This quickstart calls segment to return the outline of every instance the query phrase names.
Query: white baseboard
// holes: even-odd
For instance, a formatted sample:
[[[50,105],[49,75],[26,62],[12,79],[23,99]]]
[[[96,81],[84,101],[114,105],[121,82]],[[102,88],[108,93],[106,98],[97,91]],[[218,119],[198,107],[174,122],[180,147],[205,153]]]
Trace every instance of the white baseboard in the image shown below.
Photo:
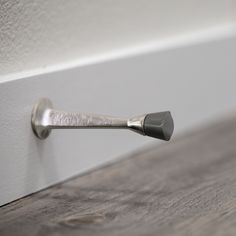
[[[150,142],[158,142],[149,138],[136,135],[127,131],[89,130],[55,130],[48,139],[43,141],[36,138],[31,131],[30,118],[32,107],[37,100],[42,97],[49,97],[54,103],[55,107],[70,111],[81,111],[114,115],[127,116],[165,110],[171,110],[175,121],[175,134],[222,113],[236,108],[236,97],[235,93],[236,79],[236,39],[233,35],[217,40],[209,40],[199,43],[166,50],[150,50],[149,53],[137,55],[130,57],[121,57],[114,60],[108,60],[101,62],[38,75],[36,74],[19,79],[2,79],[0,85],[1,98],[0,103],[0,147],[1,151],[0,158],[0,205],[7,203],[16,199],[54,184],[92,168],[105,163]]]

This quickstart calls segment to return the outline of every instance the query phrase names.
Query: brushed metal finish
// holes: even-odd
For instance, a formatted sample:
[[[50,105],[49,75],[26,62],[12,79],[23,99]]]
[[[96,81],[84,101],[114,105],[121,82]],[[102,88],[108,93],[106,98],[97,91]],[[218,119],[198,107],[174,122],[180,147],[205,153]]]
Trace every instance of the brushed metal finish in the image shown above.
[[[33,131],[36,136],[41,139],[44,139],[48,137],[51,131],[51,129],[49,125],[50,119],[50,114],[52,110],[53,106],[50,100],[45,98],[41,98],[38,103],[36,103],[32,111],[31,118],[31,123]]]
[[[146,115],[139,116],[128,119],[102,115],[94,114],[67,112],[55,110],[53,108],[52,102],[47,98],[41,98],[34,107],[32,111],[31,122],[33,131],[36,136],[40,139],[44,139],[48,137],[52,129],[89,129],[93,128],[112,129],[129,129],[140,134],[145,135],[143,126],[145,117]]]

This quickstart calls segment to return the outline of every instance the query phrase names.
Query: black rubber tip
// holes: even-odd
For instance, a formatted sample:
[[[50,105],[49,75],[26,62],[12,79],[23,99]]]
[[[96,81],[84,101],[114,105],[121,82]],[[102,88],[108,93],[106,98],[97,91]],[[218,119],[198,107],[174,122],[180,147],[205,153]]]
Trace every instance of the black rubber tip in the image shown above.
[[[174,129],[174,123],[170,112],[168,111],[164,112],[154,113],[147,114],[144,120],[144,131],[145,135],[155,138],[156,138],[168,141],[171,137]]]

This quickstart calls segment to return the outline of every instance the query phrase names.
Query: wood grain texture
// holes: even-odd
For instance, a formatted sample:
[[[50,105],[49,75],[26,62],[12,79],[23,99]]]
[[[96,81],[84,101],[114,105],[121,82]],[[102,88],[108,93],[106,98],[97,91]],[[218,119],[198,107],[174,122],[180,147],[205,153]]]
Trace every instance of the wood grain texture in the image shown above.
[[[211,125],[200,130],[195,131],[166,144],[139,151],[128,157],[110,165],[93,171],[56,186],[22,199],[0,208],[0,235],[97,235],[218,235],[236,235],[236,116]]]

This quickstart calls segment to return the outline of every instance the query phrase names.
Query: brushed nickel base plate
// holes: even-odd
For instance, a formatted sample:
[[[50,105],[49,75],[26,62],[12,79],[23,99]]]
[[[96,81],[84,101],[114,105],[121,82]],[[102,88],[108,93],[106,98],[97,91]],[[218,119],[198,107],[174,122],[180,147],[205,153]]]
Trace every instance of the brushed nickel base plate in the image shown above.
[[[40,139],[46,139],[49,135],[51,132],[51,130],[47,122],[48,121],[47,116],[48,116],[47,114],[53,107],[52,103],[49,99],[45,98],[43,98],[38,101],[33,108],[32,112],[31,121],[32,128],[35,135]]]

